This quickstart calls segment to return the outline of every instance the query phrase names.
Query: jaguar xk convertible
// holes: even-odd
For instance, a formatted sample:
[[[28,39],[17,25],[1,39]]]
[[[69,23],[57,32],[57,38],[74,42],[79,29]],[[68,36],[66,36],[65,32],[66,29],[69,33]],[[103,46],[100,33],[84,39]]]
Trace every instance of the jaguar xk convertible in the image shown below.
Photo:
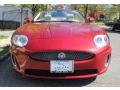
[[[101,74],[107,71],[110,62],[111,54],[110,40],[109,37],[105,31],[101,28],[95,25],[90,23],[86,23],[86,21],[80,12],[73,10],[51,10],[47,11],[39,12],[32,22],[28,22],[24,25],[18,28],[13,34],[11,40],[11,45],[10,49],[12,64],[14,69],[18,72],[24,76],[37,78],[50,79],[74,79],[87,78],[96,77]]]

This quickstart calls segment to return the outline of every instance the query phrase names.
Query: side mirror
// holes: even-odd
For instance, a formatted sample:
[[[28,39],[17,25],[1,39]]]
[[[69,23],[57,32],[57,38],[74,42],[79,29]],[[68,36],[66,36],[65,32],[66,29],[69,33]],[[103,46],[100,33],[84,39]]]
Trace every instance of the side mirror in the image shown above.
[[[29,23],[33,21],[32,20],[30,17],[27,16],[24,18],[25,22],[25,23]]]

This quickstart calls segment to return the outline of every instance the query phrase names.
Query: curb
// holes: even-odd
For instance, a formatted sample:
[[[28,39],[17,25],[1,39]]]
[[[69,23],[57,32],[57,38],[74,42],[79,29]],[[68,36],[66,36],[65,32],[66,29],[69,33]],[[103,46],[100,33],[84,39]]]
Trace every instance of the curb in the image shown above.
[[[6,60],[7,57],[9,57],[10,53],[8,52],[2,56],[0,56],[0,62]]]

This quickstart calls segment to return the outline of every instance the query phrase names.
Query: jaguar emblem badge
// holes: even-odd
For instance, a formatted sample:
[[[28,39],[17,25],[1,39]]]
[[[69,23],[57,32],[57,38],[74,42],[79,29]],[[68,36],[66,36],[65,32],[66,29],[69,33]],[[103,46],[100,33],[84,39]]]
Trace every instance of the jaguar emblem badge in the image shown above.
[[[66,57],[65,53],[61,52],[58,54],[58,59],[65,59]]]

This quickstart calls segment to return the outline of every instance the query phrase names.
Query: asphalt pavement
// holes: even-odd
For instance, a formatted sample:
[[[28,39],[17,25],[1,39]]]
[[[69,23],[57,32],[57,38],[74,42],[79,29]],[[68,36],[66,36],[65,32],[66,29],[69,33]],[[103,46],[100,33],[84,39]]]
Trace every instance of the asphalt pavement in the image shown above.
[[[0,86],[5,87],[19,87],[17,86],[22,87],[49,87],[47,86],[52,87],[77,87],[75,86],[80,87],[80,86],[89,87],[106,87],[104,86],[108,87],[112,87],[111,86],[115,87],[120,86],[120,31],[117,31],[113,32],[108,29],[107,32],[108,30],[108,35],[110,36],[112,49],[112,55],[111,62],[109,68],[107,72],[99,76],[95,79],[94,78],[90,79],[86,79],[72,80],[45,80],[39,79],[27,78],[22,76],[14,71],[12,68],[10,57],[9,57],[5,60],[1,62],[0,63]]]

